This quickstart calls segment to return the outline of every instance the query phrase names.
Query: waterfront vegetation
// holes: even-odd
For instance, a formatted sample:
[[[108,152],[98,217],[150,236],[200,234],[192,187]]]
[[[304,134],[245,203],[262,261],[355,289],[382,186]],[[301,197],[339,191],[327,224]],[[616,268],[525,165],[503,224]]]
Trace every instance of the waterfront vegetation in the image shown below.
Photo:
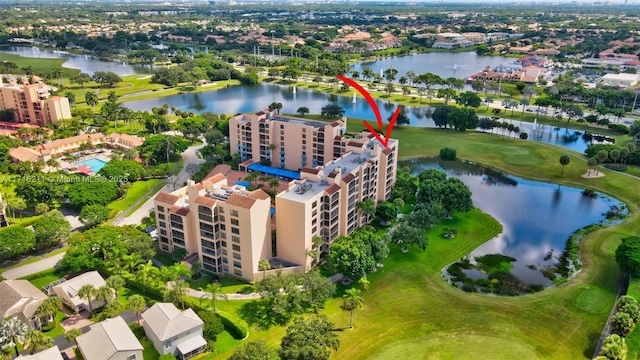
[[[453,220],[444,221],[428,232],[429,246],[423,251],[403,252],[401,247],[392,244],[390,257],[384,260],[384,267],[368,276],[371,286],[367,293],[363,308],[357,310],[357,325],[352,330],[337,332],[342,345],[333,357],[359,359],[369,358],[382,359],[399,357],[410,353],[417,358],[429,355],[452,359],[473,351],[477,358],[547,358],[570,359],[591,357],[606,317],[613,305],[618,285],[618,268],[613,258],[613,253],[621,238],[634,235],[639,218],[640,194],[632,189],[638,189],[638,179],[604,169],[605,177],[587,180],[580,176],[588,170],[584,156],[554,146],[477,132],[462,133],[451,130],[400,127],[395,129],[392,136],[400,141],[399,157],[437,156],[441,148],[448,147],[456,150],[458,158],[481,163],[521,177],[600,191],[617,198],[626,203],[632,213],[621,224],[596,230],[585,236],[579,244],[583,270],[572,280],[554,289],[515,298],[489,297],[477,294],[467,294],[446,283],[442,276],[442,269],[463,257],[501,231],[500,223],[476,209],[464,214],[454,213]],[[251,321],[251,314],[246,313],[248,301],[220,301],[217,305],[221,310],[249,321],[249,340],[264,339],[268,344],[278,345],[286,330],[284,326],[274,325],[266,329]],[[342,307],[346,287],[338,283],[336,294],[321,311],[340,329],[349,328],[349,314]],[[204,358],[222,359],[231,354],[233,348],[243,342],[226,330],[218,336],[214,353]],[[402,99],[401,95],[381,94],[376,97],[415,106],[416,98]],[[570,155],[572,162],[562,177],[559,173],[557,160],[561,155]],[[155,87],[137,74],[138,88],[134,92],[151,90]],[[348,131],[361,131],[364,127],[360,119],[349,119]],[[628,337],[629,350],[638,352],[640,335]],[[224,292],[240,292],[247,284],[233,283]],[[446,228],[455,228],[458,234],[452,239],[441,237]],[[58,276],[53,274],[33,281],[40,285]],[[533,115],[515,112],[514,118],[532,120]],[[112,206],[122,212],[129,200],[125,199]],[[143,183],[139,183],[134,194],[145,194]],[[162,90],[138,96],[155,98]],[[131,293],[124,290],[120,295],[123,303]],[[618,142],[628,140],[629,136],[617,135]],[[316,115],[306,115],[311,119],[325,119]],[[120,86],[120,94],[125,94],[128,88]],[[571,124],[577,128],[591,126]],[[631,173],[637,173],[637,167],[632,167]],[[559,121],[548,119],[551,125]],[[321,91],[335,91],[320,87]],[[137,99],[132,96],[120,100]],[[538,118],[539,124],[547,120]],[[201,288],[202,282],[193,285]]]

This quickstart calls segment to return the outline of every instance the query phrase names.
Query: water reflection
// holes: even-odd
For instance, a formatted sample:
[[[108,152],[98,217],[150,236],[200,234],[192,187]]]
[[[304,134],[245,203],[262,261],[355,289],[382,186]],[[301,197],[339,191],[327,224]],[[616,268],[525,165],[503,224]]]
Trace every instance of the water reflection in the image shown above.
[[[541,274],[540,269],[554,264],[556,260],[552,258],[545,260],[546,255],[554,249],[554,255],[560,255],[569,236],[576,230],[590,224],[596,223],[604,219],[603,215],[613,205],[622,206],[620,202],[602,195],[592,198],[582,195],[581,189],[522,179],[496,170],[465,162],[438,161],[434,159],[421,158],[401,162],[398,166],[409,166],[417,173],[426,168],[438,168],[460,179],[469,186],[473,194],[472,198],[475,206],[493,217],[503,225],[503,232],[495,238],[480,246],[469,254],[470,258],[487,254],[498,253],[517,258],[511,273],[527,283],[546,285],[552,283]],[[536,269],[531,269],[527,265],[535,265]]]

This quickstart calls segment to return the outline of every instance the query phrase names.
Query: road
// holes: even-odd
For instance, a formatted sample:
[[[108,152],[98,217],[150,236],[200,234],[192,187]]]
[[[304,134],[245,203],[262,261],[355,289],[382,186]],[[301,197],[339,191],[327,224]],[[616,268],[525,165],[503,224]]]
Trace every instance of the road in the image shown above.
[[[143,205],[138,208],[134,213],[127,217],[124,216],[125,213],[112,222],[113,225],[137,225],[141,223],[143,217],[147,217],[154,206],[153,200],[154,196],[150,196]],[[179,180],[178,184],[182,184],[189,179],[189,175],[186,171],[186,166],[189,164],[199,164],[204,161],[198,158],[196,152],[204,146],[204,145],[192,146],[186,149],[181,155],[183,159],[183,167],[177,176]],[[160,191],[172,191],[172,189],[169,185],[165,185]]]
[[[54,267],[63,257],[65,253],[63,252],[41,260],[12,269],[7,270],[2,272],[2,276],[7,279],[15,279],[27,276],[32,274],[50,269]]]

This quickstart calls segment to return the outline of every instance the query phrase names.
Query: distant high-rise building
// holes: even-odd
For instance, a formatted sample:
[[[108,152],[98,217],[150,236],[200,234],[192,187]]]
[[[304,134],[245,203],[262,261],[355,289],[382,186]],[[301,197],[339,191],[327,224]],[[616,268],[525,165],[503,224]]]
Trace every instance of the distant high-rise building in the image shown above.
[[[0,82],[0,110],[14,109],[17,121],[22,122],[26,122],[42,126],[59,121],[58,120],[71,118],[71,114],[69,102],[66,97],[55,96],[51,96],[46,85],[42,82],[38,82],[34,84],[23,85],[16,82],[14,83],[5,84]]]

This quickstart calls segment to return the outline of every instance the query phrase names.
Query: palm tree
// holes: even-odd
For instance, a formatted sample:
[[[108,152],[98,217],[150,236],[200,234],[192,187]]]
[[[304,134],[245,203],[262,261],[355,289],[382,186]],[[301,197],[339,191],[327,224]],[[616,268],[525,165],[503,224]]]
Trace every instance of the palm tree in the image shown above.
[[[73,340],[75,343],[76,338],[81,335],[82,335],[82,330],[78,328],[74,328],[76,329],[71,329],[64,334],[65,338],[65,340],[69,343],[71,343]],[[139,296],[137,295],[133,295],[132,297],[135,296]],[[77,347],[77,343],[76,341],[76,345]]]
[[[140,313],[146,309],[146,301],[141,295],[135,294],[129,298],[127,305],[127,309],[131,310],[135,312],[138,324],[140,327]]]
[[[94,298],[96,293],[96,289],[93,285],[89,284],[86,284],[81,287],[78,291],[78,296],[82,299],[84,299],[88,301],[90,314],[94,313],[93,312],[92,303],[91,303]]]
[[[202,300],[206,298],[210,299],[211,305],[213,308],[215,314],[217,310],[216,302],[219,297],[223,299],[228,300],[228,296],[222,292],[222,288],[221,283],[215,282],[206,285],[204,291],[208,293],[204,295],[200,298],[202,302]]]
[[[44,334],[40,331],[36,330],[31,330],[26,333],[24,340],[24,348],[32,354],[49,348],[53,346],[54,342],[52,338]]]
[[[28,326],[18,319],[16,318],[7,318],[2,324],[2,328],[0,332],[5,340],[3,343],[6,347],[13,346],[17,357],[19,354],[17,344],[23,341],[25,336],[29,330]]]
[[[609,156],[613,161],[615,166],[616,163],[618,158],[620,157],[620,150],[616,149],[614,149],[610,151]]]
[[[258,269],[263,272],[263,279],[265,278],[267,269],[268,270],[271,270],[271,266],[270,262],[266,259],[260,259],[258,265]]]
[[[561,176],[563,176],[565,166],[569,164],[570,162],[570,157],[567,155],[561,155],[559,159],[559,162],[562,166]]]
[[[364,293],[369,290],[370,282],[365,275],[364,277],[359,278],[358,284],[360,288],[362,291],[362,300],[364,300]]]
[[[96,300],[106,303],[113,299],[114,295],[113,291],[109,286],[105,285],[98,288],[96,290],[94,295]]]
[[[170,301],[174,303],[180,303],[182,309],[184,309],[184,297],[187,293],[189,288],[185,280],[180,279],[173,282],[172,287],[169,291],[165,292],[164,297],[164,301]]]
[[[154,266],[151,260],[147,261],[149,262],[138,265],[138,271],[136,275],[136,279],[142,282],[145,286],[149,286],[149,280],[156,278],[159,274],[160,270]]]
[[[366,217],[368,217],[374,214],[375,214],[376,208],[376,204],[374,200],[370,198],[358,203],[357,203],[356,207],[361,210],[361,214]]]
[[[85,103],[90,106],[91,106],[93,113],[94,106],[98,104],[98,97],[94,92],[90,91],[89,91],[85,93]]]
[[[58,161],[53,158],[49,158],[45,163],[50,169],[56,169],[60,166],[59,165]]]
[[[356,288],[350,288],[345,291],[346,295],[343,295],[344,301],[344,307],[350,311],[350,328],[353,328],[353,314],[354,310],[358,307],[362,307],[363,303],[363,299],[360,296],[361,291]]]
[[[591,169],[594,168],[594,170],[596,165],[597,167],[598,162],[596,158],[594,157],[590,157],[587,162],[588,166],[588,174],[586,175],[590,175]]]
[[[118,275],[113,275],[108,278],[107,278],[105,282],[107,287],[108,287],[114,290],[115,294],[115,298],[117,299],[119,291],[119,290],[123,288],[125,284],[125,280],[122,276]]]
[[[57,325],[57,321],[55,316],[57,311],[62,308],[62,304],[61,300],[57,297],[48,297],[36,310],[36,315],[40,318],[44,318],[48,324],[52,320],[56,326]]]
[[[134,275],[135,275],[135,271],[138,266],[142,261],[142,259],[140,255],[136,253],[132,253],[134,254],[127,255],[123,255],[122,258],[122,264],[123,270],[127,271]]]
[[[596,154],[596,158],[598,162],[598,165],[602,164],[608,157],[609,155],[607,151],[605,150],[601,150]]]
[[[190,277],[191,276],[191,272],[190,270],[184,263],[180,262],[173,265],[168,268],[170,268],[173,280],[176,281],[182,276]]]

